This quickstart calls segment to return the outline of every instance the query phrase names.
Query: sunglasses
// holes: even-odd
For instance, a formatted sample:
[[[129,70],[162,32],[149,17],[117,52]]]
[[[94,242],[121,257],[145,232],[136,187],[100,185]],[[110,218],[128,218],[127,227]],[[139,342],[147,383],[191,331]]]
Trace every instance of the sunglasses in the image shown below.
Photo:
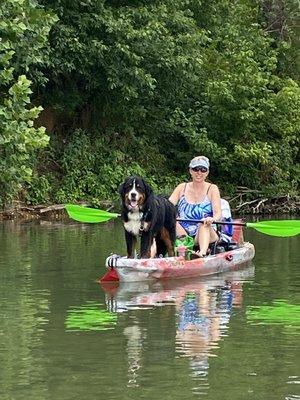
[[[202,173],[206,173],[208,170],[209,169],[203,166],[197,166],[193,168],[192,169],[191,167],[192,171],[197,172],[201,171]]]

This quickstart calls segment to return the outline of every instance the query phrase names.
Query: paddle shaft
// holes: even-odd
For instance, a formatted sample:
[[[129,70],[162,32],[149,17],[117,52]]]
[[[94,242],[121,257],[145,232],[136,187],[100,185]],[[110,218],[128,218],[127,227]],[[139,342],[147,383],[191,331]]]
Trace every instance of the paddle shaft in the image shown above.
[[[228,221],[230,222],[220,221],[214,221],[213,224],[222,225],[226,225],[243,226],[247,226],[247,224],[242,222],[234,222]],[[203,221],[202,220],[184,219],[179,218],[180,219],[177,219],[178,222],[182,222],[199,223],[203,223]]]
[[[267,234],[271,236],[284,237],[294,236],[300,234],[300,220],[281,220],[275,221],[269,220],[271,221],[249,222],[219,221],[215,221],[214,224],[219,225],[229,225],[247,227],[255,229],[261,233]],[[88,223],[97,223],[106,222],[113,218],[119,218],[120,214],[110,212],[76,205],[68,204],[65,207],[68,213],[69,217],[79,222]],[[198,220],[179,218],[176,221],[182,222],[199,223],[203,223],[203,220]]]
[[[246,226],[246,223],[240,222],[233,222],[217,221],[215,222],[214,220],[213,224],[224,225],[244,226]],[[185,219],[177,218],[176,221],[181,222],[199,223],[203,223],[203,220]],[[121,217],[121,214],[117,214],[117,217]]]

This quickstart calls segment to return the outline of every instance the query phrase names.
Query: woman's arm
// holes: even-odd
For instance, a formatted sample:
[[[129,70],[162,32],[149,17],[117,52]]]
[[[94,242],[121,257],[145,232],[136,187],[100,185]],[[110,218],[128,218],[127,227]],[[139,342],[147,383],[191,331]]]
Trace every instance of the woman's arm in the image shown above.
[[[214,221],[218,221],[221,220],[222,216],[221,205],[221,199],[219,189],[217,185],[212,185],[211,190],[211,199],[213,214],[213,219]]]

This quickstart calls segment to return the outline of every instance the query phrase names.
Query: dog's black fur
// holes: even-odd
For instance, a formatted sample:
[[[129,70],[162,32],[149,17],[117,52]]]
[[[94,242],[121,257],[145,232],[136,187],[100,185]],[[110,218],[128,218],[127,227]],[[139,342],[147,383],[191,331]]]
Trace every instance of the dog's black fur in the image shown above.
[[[122,209],[121,216],[124,224],[127,253],[128,258],[134,258],[138,235],[141,237],[141,244],[140,248],[141,254],[141,258],[150,258],[151,254],[151,248],[154,237],[156,241],[157,255],[165,255],[174,256],[174,245],[176,237],[176,208],[166,197],[154,195],[152,189],[143,178],[136,176],[129,176],[120,186],[119,191],[122,201]]]

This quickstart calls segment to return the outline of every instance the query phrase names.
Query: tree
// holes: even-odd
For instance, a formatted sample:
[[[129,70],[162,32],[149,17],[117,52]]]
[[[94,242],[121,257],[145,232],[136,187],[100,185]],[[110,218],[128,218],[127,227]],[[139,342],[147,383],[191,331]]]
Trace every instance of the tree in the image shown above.
[[[50,35],[51,47],[49,65],[43,71],[49,81],[44,91],[43,102],[63,111],[64,127],[55,137],[68,143],[60,148],[62,176],[59,195],[70,194],[78,186],[82,189],[74,194],[99,197],[104,187],[109,187],[112,195],[118,183],[129,170],[140,170],[157,181],[162,178],[173,185],[186,170],[188,160],[196,154],[207,154],[212,160],[211,178],[228,188],[230,183],[275,193],[296,190],[299,177],[297,162],[299,119],[299,86],[280,66],[282,55],[275,39],[265,27],[262,15],[262,2],[246,0],[217,0],[209,3],[197,0],[136,1],[132,0],[96,1],[91,2],[74,0],[71,8],[68,0],[42,0],[44,5],[59,16],[59,21],[53,28]],[[71,191],[62,189],[67,181],[72,182]],[[107,164],[118,166],[107,173]],[[82,151],[86,149],[84,167],[82,163]],[[73,135],[74,129],[83,126],[87,129],[78,131]]]
[[[0,3],[0,33],[1,37],[0,46],[0,91],[1,95],[0,108],[0,205],[6,206],[14,199],[20,190],[23,183],[29,180],[32,172],[34,151],[47,145],[49,138],[45,133],[45,127],[35,128],[33,124],[42,108],[30,106],[31,82],[23,75],[16,76],[21,72],[28,72],[31,67],[43,61],[42,52],[46,44],[50,28],[56,19],[53,15],[47,13],[33,0],[9,0]]]

